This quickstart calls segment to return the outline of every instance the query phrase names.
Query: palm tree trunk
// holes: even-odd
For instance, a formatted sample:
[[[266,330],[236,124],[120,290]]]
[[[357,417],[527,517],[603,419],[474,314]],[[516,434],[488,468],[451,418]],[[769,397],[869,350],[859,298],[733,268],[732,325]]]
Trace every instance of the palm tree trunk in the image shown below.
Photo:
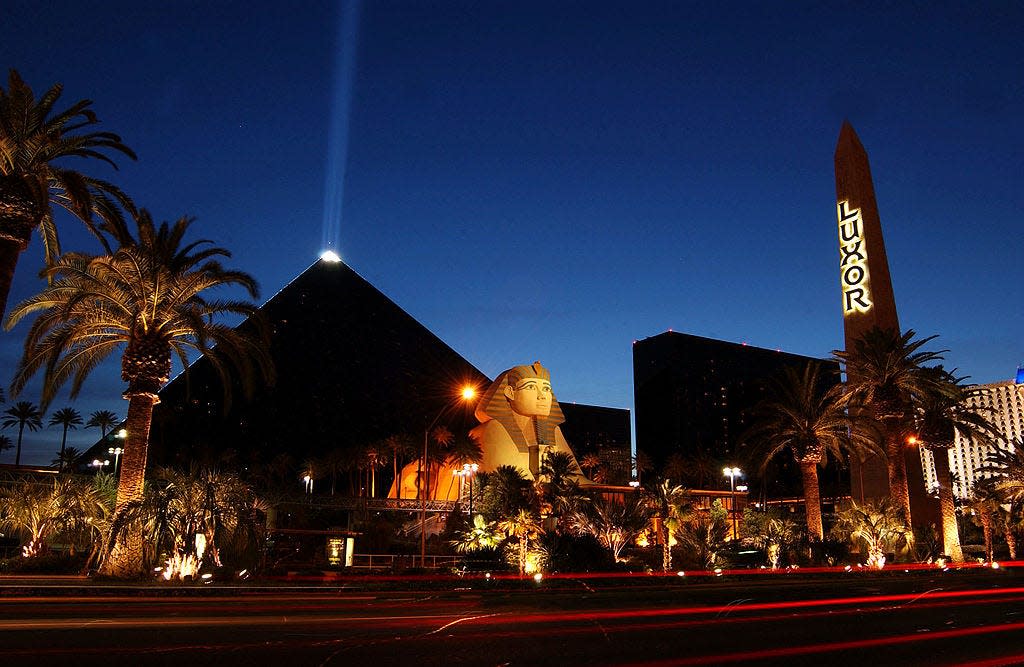
[[[821,508],[819,484],[816,461],[799,461],[805,500],[805,510],[808,534],[811,539],[821,541],[824,535]]]
[[[932,447],[932,456],[937,480],[939,485],[938,492],[941,517],[944,553],[949,556],[953,562],[963,562],[964,558],[961,546],[956,518],[951,474],[947,447]]]
[[[25,246],[20,242],[0,234],[0,322],[6,316],[6,305],[17,263]]]
[[[125,507],[142,500],[148,451],[149,436],[154,405],[160,400],[155,394],[137,393],[130,396],[126,425],[127,435],[122,456],[115,511],[115,519],[123,512]],[[143,561],[143,538],[141,525],[128,525],[121,539],[115,541],[104,568],[107,574],[117,577],[136,577],[142,573]]]
[[[67,426],[66,423],[63,429],[62,442],[60,452],[61,466],[64,467],[63,456],[64,456],[66,441],[66,436],[68,428],[68,424]]]
[[[1003,525],[1004,533],[1004,537],[1008,547],[1010,558],[1012,560],[1017,560],[1017,541],[1012,522],[1012,517],[1008,514],[1004,519]]]
[[[981,517],[981,521],[983,530],[986,559],[990,563],[993,559],[993,540],[992,536],[993,532],[993,521],[991,513],[985,510]]]
[[[15,465],[20,467],[20,458],[22,446],[23,431],[25,426],[25,422],[21,421],[19,426],[18,443],[17,441],[16,458]]]
[[[890,429],[886,447],[887,459],[887,466],[890,496],[900,510],[901,516],[907,528],[911,526],[911,513],[909,489],[902,441],[898,429]]]

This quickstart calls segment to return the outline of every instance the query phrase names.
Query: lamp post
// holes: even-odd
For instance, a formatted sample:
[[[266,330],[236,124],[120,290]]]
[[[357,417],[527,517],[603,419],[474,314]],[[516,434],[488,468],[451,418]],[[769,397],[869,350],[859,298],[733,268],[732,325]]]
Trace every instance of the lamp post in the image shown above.
[[[732,538],[737,540],[738,534],[735,500],[735,477],[742,475],[742,471],[737,467],[725,467],[722,473],[730,479],[730,512],[732,516]]]
[[[460,498],[461,496],[461,481],[465,478],[469,478],[468,503],[468,510],[471,519],[473,514],[473,478],[479,467],[478,463],[464,463],[461,469],[453,470],[453,474],[460,477]]]
[[[471,386],[466,386],[457,397],[446,403],[427,427],[424,432],[423,453],[420,463],[420,470],[418,476],[418,482],[421,505],[420,519],[421,529],[421,567],[425,567],[425,548],[426,538],[425,534],[426,524],[426,496],[428,491],[424,482],[427,465],[429,435],[431,430],[438,422],[443,414],[460,400],[468,401],[475,397],[477,391]]]
[[[120,457],[123,452],[123,447],[110,447],[107,452],[115,457],[115,466],[113,471],[115,475],[118,473],[119,467],[119,461]]]

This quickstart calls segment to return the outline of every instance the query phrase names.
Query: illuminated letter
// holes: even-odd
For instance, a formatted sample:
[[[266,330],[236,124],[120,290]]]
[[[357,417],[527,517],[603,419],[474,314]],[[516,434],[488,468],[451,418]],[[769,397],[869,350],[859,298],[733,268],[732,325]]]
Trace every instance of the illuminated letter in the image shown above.
[[[865,312],[870,309],[872,304],[866,300],[865,291],[859,287],[844,292],[845,300],[845,312],[854,311]]]
[[[859,240],[856,243],[842,246],[840,249],[842,254],[841,267],[851,262],[853,263],[864,262],[866,261],[866,257],[859,251],[863,241]]]

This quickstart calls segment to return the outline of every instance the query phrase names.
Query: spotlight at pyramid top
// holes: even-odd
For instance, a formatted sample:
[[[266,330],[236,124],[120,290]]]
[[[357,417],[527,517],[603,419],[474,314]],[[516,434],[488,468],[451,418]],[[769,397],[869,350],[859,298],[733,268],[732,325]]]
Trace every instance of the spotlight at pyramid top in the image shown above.
[[[320,258],[323,261],[329,263],[341,263],[341,258],[334,250],[326,249],[321,253]]]

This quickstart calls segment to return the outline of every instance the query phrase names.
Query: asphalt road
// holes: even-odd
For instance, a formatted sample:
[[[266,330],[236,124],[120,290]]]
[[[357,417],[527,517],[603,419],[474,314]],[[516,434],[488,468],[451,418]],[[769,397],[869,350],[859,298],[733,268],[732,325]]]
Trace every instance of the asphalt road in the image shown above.
[[[400,583],[354,589],[353,585],[176,588],[80,586],[70,582],[34,586],[0,578],[0,665],[369,665],[730,665],[971,665],[1024,664],[1024,571],[999,571],[883,573],[809,577],[788,575],[692,580],[681,578],[639,578],[626,581],[575,577],[541,582],[462,580],[416,582],[417,590],[398,590]]]

